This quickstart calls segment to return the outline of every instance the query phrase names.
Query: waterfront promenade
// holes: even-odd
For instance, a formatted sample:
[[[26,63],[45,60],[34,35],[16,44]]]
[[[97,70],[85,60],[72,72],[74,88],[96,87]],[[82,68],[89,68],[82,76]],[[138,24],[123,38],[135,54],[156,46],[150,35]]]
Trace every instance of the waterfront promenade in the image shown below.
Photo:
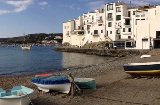
[[[7,89],[11,87],[11,85],[24,85],[34,89],[35,91],[33,95],[34,96],[30,96],[34,105],[158,105],[160,102],[160,94],[159,96],[160,91],[158,87],[160,86],[160,79],[158,78],[142,78],[138,79],[134,78],[131,78],[131,76],[125,73],[123,69],[123,65],[126,63],[137,62],[148,62],[159,61],[160,56],[158,51],[158,53],[154,53],[154,56],[153,56],[149,58],[140,59],[140,55],[123,57],[117,58],[119,57],[114,57],[116,58],[105,62],[104,63],[92,66],[92,65],[86,67],[80,68],[69,69],[57,73],[68,75],[67,74],[71,73],[75,77],[90,77],[95,79],[97,84],[97,89],[93,90],[84,90],[83,94],[80,94],[74,97],[69,97],[63,98],[61,97],[65,94],[59,94],[54,96],[49,94],[43,94],[39,92],[38,93],[37,87],[30,82],[30,78],[34,76],[35,75],[29,75],[13,77],[5,77],[1,76],[0,79],[0,87]],[[57,72],[52,72],[55,73]]]

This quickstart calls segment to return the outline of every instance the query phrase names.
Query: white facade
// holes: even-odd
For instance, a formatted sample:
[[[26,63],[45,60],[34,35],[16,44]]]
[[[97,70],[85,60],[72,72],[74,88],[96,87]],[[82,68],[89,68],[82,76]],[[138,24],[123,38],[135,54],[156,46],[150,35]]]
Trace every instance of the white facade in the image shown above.
[[[129,5],[122,2],[111,2],[113,3],[108,3],[104,4],[104,8],[100,9],[98,9],[93,12],[84,13],[82,16],[77,18],[78,19],[70,20],[68,21],[63,23],[63,43],[67,42],[74,46],[78,46],[80,47],[88,43],[104,41],[110,41],[111,45],[113,46],[122,47],[126,49],[150,49],[151,46],[156,48],[156,47],[160,46],[160,25],[156,23],[160,23],[160,7],[159,5],[155,6],[145,5],[147,6],[139,7],[132,7]]]

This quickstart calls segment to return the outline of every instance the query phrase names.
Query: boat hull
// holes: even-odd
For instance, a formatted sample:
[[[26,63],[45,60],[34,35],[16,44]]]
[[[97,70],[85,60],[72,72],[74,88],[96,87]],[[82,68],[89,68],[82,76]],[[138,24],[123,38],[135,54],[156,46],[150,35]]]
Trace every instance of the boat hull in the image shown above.
[[[23,96],[25,97],[17,98],[4,99],[0,99],[0,105],[29,105],[30,102],[27,96]]]
[[[11,90],[7,90],[7,91],[2,89],[1,87],[0,90],[0,105],[29,105],[30,101],[29,95],[30,96],[34,91],[35,90],[26,87],[24,86],[17,86],[13,87]]]
[[[65,93],[69,93],[71,85],[71,83],[57,84],[41,84],[33,83],[39,88],[37,89],[41,90],[45,92],[49,92],[51,90],[60,92]]]
[[[74,82],[78,85],[79,88],[86,89],[96,89],[96,83],[95,79],[91,78],[74,78]]]
[[[123,66],[126,73],[134,75],[160,75],[160,62],[150,62],[146,63],[134,63],[126,64]]]

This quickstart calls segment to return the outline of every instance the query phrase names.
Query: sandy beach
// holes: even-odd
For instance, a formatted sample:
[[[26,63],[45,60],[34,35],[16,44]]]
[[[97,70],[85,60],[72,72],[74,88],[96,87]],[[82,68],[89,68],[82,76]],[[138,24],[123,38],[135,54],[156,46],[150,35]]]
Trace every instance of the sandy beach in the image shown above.
[[[75,77],[85,77],[94,78],[96,81],[97,85],[97,89],[84,89],[82,94],[77,94],[76,96],[72,97],[70,96],[63,98],[64,94],[56,94],[42,93],[38,91],[36,86],[30,82],[31,77],[34,77],[34,75],[27,75],[19,76],[7,77],[1,76],[0,79],[0,87],[5,89],[9,89],[13,86],[18,85],[22,85],[26,86],[35,90],[35,91],[30,97],[34,105],[159,105],[160,101],[160,94],[159,96],[160,91],[159,89],[160,83],[160,79],[158,78],[133,78],[128,74],[125,73],[123,69],[123,65],[126,63],[137,62],[143,62],[158,61],[160,60],[160,56],[156,55],[149,58],[146,58],[140,59],[140,56],[133,56],[118,58],[113,59],[109,61],[107,61],[101,64],[93,65],[81,68],[68,69],[57,73],[68,75],[67,74],[71,73]]]

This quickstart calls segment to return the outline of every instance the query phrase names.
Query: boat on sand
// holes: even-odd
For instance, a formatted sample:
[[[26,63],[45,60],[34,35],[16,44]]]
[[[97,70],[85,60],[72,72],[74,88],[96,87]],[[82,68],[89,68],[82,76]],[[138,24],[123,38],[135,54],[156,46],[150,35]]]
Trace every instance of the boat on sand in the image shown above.
[[[61,75],[55,75],[53,76],[38,76],[31,78],[31,82],[37,86],[39,90],[41,90],[45,92],[49,92],[51,90],[64,93],[69,93],[71,85],[70,81],[69,81],[67,76]]]
[[[132,63],[124,64],[123,69],[124,67],[125,72],[131,75],[150,75],[148,76],[153,75],[160,75],[160,62],[146,62],[142,63]]]
[[[74,78],[74,81],[77,86],[82,89],[96,89],[96,83],[95,79],[91,78],[76,78],[78,77]]]
[[[29,97],[29,95],[33,93],[34,91],[34,90],[24,86],[15,86],[10,90],[5,90],[1,88],[0,89],[0,105],[29,105],[29,104],[31,101]]]

